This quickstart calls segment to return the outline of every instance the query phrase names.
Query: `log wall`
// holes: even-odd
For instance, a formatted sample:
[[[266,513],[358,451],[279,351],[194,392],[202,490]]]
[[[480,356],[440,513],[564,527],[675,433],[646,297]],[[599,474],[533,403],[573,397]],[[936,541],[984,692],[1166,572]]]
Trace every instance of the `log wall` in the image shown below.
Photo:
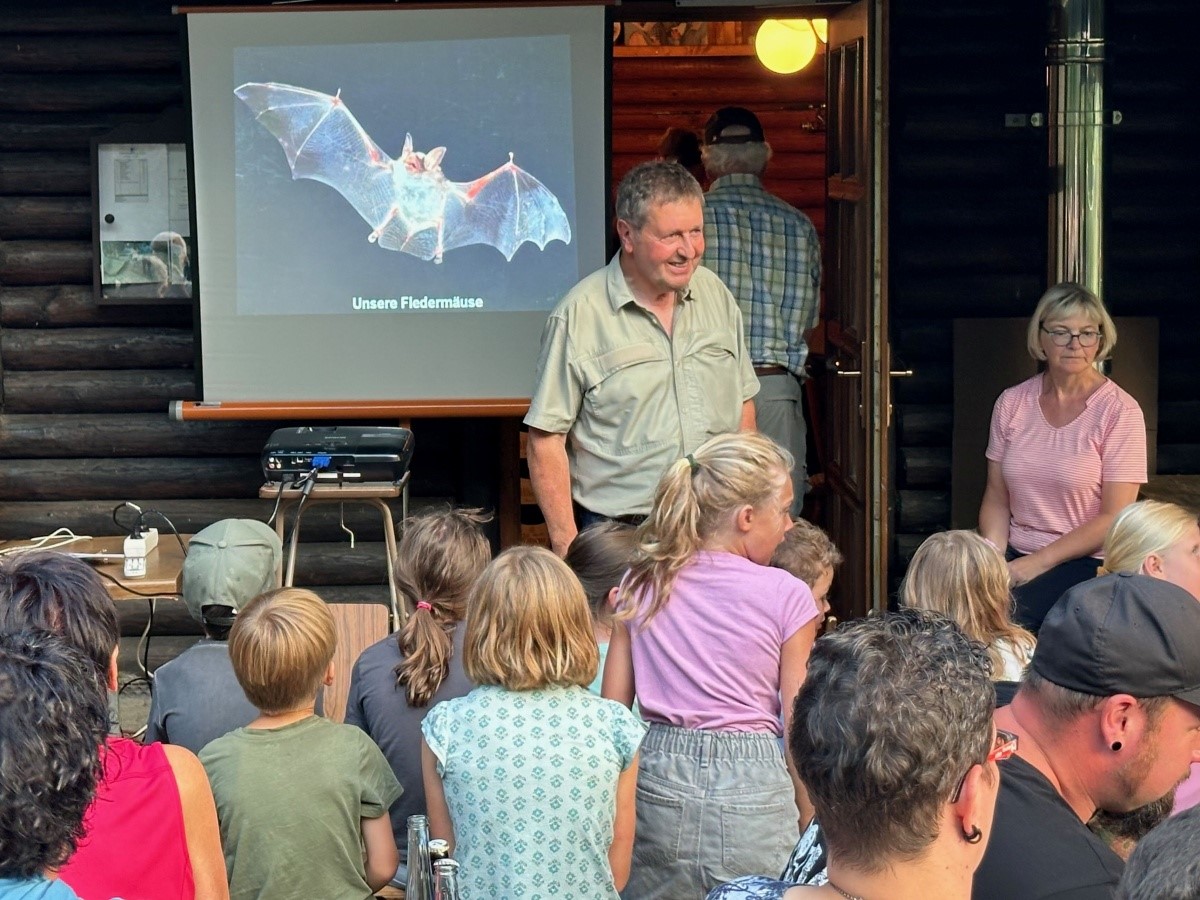
[[[169,421],[167,401],[196,398],[192,312],[188,306],[96,306],[92,286],[92,214],[90,140],[121,124],[149,124],[166,110],[184,103],[182,22],[163,1],[90,3],[0,4],[0,539],[39,536],[62,526],[93,535],[119,533],[110,512],[123,499],[166,514],[181,532],[192,532],[229,515],[266,519],[273,505],[256,497],[262,478],[258,455],[273,429],[298,422],[209,423]],[[412,489],[417,507],[450,499],[493,507],[499,475],[497,423],[442,420],[415,423],[417,446]],[[324,586],[337,599],[386,599],[382,532],[377,512],[347,505],[344,522],[358,537],[352,551],[335,507],[320,506],[305,515],[296,581]]]
[[[1047,154],[1045,129],[1005,129],[1004,114],[1045,111],[1045,3],[996,4],[981,0],[959,0],[946,4],[892,3],[890,284],[895,346],[901,360],[916,370],[916,378],[897,381],[896,490],[894,515],[893,584],[924,535],[949,526],[953,317],[1028,316],[1045,286]],[[1184,0],[1109,0],[1107,8],[1107,106],[1123,113],[1123,124],[1107,129],[1105,299],[1114,315],[1160,316],[1158,470],[1163,473],[1200,473],[1200,409],[1194,398],[1200,378],[1200,323],[1195,302],[1200,287],[1200,180],[1193,159],[1200,126],[1191,112],[1188,43],[1182,23],[1191,6]]]

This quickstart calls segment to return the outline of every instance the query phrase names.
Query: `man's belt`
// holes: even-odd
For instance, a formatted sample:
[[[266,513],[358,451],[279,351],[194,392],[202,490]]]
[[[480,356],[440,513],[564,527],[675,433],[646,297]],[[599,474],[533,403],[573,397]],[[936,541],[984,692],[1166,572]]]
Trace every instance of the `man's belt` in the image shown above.
[[[789,370],[785,367],[780,365],[755,365],[753,368],[756,376],[762,376],[785,375],[791,374]]]

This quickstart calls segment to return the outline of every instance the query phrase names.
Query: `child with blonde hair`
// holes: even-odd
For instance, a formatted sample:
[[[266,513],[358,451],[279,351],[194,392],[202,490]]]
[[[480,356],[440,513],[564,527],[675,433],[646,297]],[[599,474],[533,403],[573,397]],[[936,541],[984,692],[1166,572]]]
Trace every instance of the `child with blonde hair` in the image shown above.
[[[333,683],[336,636],[333,616],[321,598],[309,590],[287,587],[256,596],[239,614],[230,632],[229,653],[239,684],[260,715],[256,720],[209,743],[199,755],[213,787],[232,898],[287,897],[322,897],[367,900],[390,880],[399,862],[387,812],[401,790],[379,748],[359,729],[314,715],[316,690]]]
[[[985,645],[993,667],[993,678],[997,681],[1019,682],[1035,648],[1035,636],[1012,621],[1013,602],[1009,570],[1004,558],[996,548],[975,531],[951,530],[931,535],[917,548],[899,589],[899,599],[903,605],[940,612],[954,620],[967,635]]]
[[[737,876],[781,869],[798,837],[795,791],[778,741],[804,674],[820,616],[810,588],[788,572],[767,565],[792,524],[792,456],[757,432],[719,435],[669,467],[656,488],[652,512],[639,531],[639,544],[618,600],[618,626],[614,629],[605,670],[604,695],[630,704],[635,693],[650,729],[642,748],[633,872],[627,894],[628,898],[696,897]]]
[[[595,676],[598,654],[584,592],[566,564],[546,549],[517,546],[499,555],[483,572],[469,598],[463,656],[465,672],[478,686],[466,696],[442,702],[430,710],[422,725],[422,756],[431,836],[450,841],[453,855],[461,863],[460,886],[464,899],[545,897],[616,900],[628,876],[633,833],[637,754],[645,726],[628,710],[585,689]]]
[[[809,586],[819,610],[822,624],[830,610],[828,598],[836,569],[843,561],[843,556],[826,532],[814,524],[802,518],[796,518],[792,529],[787,532],[772,558],[771,565],[785,570]]]
[[[1129,505],[1117,515],[1104,540],[1104,565],[1099,572],[1133,572],[1160,578],[1182,587],[1200,601],[1200,529],[1195,512],[1173,503],[1144,500]]]
[[[612,629],[613,610],[621,578],[628,569],[636,544],[636,531],[632,525],[614,521],[605,521],[588,526],[578,533],[569,546],[564,560],[580,581],[592,614],[593,629],[599,649],[599,664],[596,677],[590,686],[593,693],[600,694],[605,660]]]
[[[404,791],[390,810],[394,838],[404,863],[407,851],[407,820],[410,815],[427,813],[420,759],[420,724],[431,707],[444,700],[465,695],[473,687],[462,668],[463,623],[468,593],[491,558],[491,547],[480,526],[490,518],[479,509],[448,509],[414,517],[406,522],[394,565],[396,589],[409,614],[401,629],[366,649],[353,666],[345,721],[364,730],[382,750]]]

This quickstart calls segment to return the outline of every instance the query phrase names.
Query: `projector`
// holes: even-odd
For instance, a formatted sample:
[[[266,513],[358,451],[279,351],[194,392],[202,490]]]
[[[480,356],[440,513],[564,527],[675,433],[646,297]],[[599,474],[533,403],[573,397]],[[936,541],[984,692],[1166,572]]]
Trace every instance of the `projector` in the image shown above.
[[[414,440],[411,430],[399,427],[341,426],[277,428],[262,451],[262,472],[269,483],[294,481],[316,469],[319,482],[398,482],[406,474],[413,454]]]

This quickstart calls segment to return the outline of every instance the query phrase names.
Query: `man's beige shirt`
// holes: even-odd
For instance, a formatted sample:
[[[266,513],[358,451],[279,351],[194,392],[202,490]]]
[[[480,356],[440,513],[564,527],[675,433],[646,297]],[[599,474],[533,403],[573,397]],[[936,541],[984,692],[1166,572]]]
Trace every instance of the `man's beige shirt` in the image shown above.
[[[636,303],[620,266],[619,255],[575,286],[550,314],[543,333],[535,390],[525,424],[547,432],[566,434],[573,498],[588,510],[608,516],[649,513],[656,484],[668,466],[716,434],[738,430],[743,403],[758,392],[758,384],[744,340],[741,314],[736,300],[714,273],[700,266],[674,309],[673,333],[669,336],[654,315]]]

